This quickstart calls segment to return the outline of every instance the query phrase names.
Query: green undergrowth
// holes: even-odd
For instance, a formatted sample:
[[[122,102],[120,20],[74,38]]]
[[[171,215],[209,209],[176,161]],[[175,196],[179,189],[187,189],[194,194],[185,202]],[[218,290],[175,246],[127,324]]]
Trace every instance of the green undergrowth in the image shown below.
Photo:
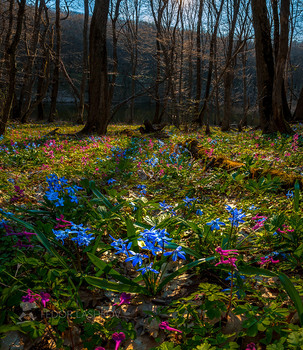
[[[0,334],[5,342],[8,332],[15,332],[34,349],[110,349],[118,346],[123,349],[301,349],[303,345],[302,263],[303,255],[303,231],[302,198],[300,180],[286,187],[280,173],[299,178],[303,175],[302,126],[298,124],[295,135],[262,136],[259,131],[251,131],[222,133],[215,127],[207,137],[203,132],[184,133],[177,128],[166,128],[163,135],[140,135],[137,126],[116,125],[110,127],[107,136],[78,136],[79,127],[60,123],[55,125],[9,125],[8,132],[0,141],[0,270]],[[238,166],[222,167],[211,160],[221,157]],[[195,140],[200,149],[198,158],[189,146],[189,140]],[[56,127],[60,135],[51,133]],[[263,174],[255,169],[265,170]]]

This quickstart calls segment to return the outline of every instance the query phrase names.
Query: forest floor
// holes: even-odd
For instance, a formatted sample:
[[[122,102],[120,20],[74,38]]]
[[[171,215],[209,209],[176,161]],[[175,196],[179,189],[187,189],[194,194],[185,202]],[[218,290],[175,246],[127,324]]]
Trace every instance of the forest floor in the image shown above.
[[[72,136],[80,128],[62,122],[53,125],[35,124],[22,125],[10,124],[5,136],[0,141],[0,349],[107,349],[212,350],[216,349],[275,350],[303,348],[303,229],[302,198],[303,168],[303,125],[295,125],[295,135],[262,136],[260,132],[248,129],[223,133],[215,126],[207,136],[203,131],[185,132],[169,126],[160,134],[141,135],[135,126],[120,125],[110,126],[107,136]]]

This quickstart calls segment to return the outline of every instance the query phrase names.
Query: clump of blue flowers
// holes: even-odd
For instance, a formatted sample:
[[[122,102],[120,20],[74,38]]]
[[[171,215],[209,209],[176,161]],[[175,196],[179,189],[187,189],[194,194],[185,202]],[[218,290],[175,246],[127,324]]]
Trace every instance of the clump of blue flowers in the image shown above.
[[[186,258],[186,253],[183,251],[181,246],[179,246],[174,250],[166,250],[164,246],[170,242],[173,239],[169,237],[169,233],[164,229],[156,229],[154,226],[150,229],[146,229],[142,232],[140,232],[138,239],[139,245],[144,252],[145,253],[137,252],[131,250],[132,243],[128,239],[124,240],[120,238],[121,239],[116,239],[110,236],[113,241],[111,245],[117,252],[114,254],[124,254],[126,257],[124,262],[131,262],[133,267],[136,267],[138,264],[139,270],[143,275],[148,272],[152,272],[155,274],[159,274],[160,271],[153,268],[153,265],[157,263],[161,258],[163,256],[172,256],[172,260],[175,261],[179,258],[185,260]]]
[[[138,188],[140,190],[140,194],[145,195],[147,192],[146,188],[148,187],[145,185],[139,184],[138,186],[137,184],[137,190]]]
[[[239,224],[246,222],[242,219],[246,216],[245,213],[242,213],[242,209],[232,208],[231,206],[227,205],[226,204],[226,208],[228,212],[233,216],[229,218],[230,223],[231,221],[232,226],[239,227]]]
[[[54,202],[54,203],[56,207],[63,206],[64,206],[64,196],[68,195],[70,202],[74,203],[78,203],[78,199],[76,195],[77,191],[83,189],[80,187],[75,185],[73,186],[68,186],[68,180],[63,177],[59,178],[56,174],[50,174],[49,177],[45,177],[48,184],[48,189],[45,194],[46,198],[50,201]]]
[[[70,240],[76,242],[78,246],[88,246],[95,238],[92,234],[86,233],[91,229],[83,227],[83,224],[77,225],[72,222],[69,223],[72,225],[64,230],[57,230],[53,229],[53,232],[57,240],[61,240],[63,245],[65,239],[70,238]]]
[[[185,206],[188,207],[192,206],[193,204],[197,199],[198,198],[189,198],[187,195],[186,198],[182,200],[185,202]]]

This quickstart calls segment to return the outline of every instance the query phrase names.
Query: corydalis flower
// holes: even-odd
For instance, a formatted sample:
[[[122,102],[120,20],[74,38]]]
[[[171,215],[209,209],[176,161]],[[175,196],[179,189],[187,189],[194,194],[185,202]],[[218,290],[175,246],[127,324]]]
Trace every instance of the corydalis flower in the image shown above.
[[[131,294],[123,292],[120,296],[120,303],[118,304],[119,303],[114,303],[113,306],[118,305],[116,306],[120,306],[124,304],[130,304],[131,296]]]
[[[237,267],[234,263],[238,260],[234,257],[230,256],[231,255],[238,255],[238,250],[234,249],[227,250],[223,250],[221,247],[217,247],[215,250],[216,252],[220,254],[220,261],[214,265],[216,266],[222,264],[227,264],[237,269]]]
[[[246,345],[246,349],[244,350],[257,350],[255,343],[252,342]]]
[[[179,330],[174,328],[170,327],[168,322],[166,321],[164,321],[159,324],[159,328],[164,330],[175,331],[181,333],[183,332]]]
[[[264,264],[268,263],[272,262],[271,263],[275,264],[281,262],[278,260],[274,260],[272,256],[267,256],[259,258],[262,260],[258,263],[261,265],[265,265]]]
[[[46,307],[46,304],[49,300],[50,302],[50,294],[43,292],[41,292],[41,302],[44,308]]]
[[[35,302],[40,298],[40,295],[33,292],[29,289],[27,291],[27,295],[22,297],[22,302],[34,303]]]
[[[37,294],[28,289],[27,291],[27,295],[22,297],[22,302],[34,303],[38,301],[40,299],[43,306],[44,307],[46,307],[46,304],[49,300],[50,302],[50,294],[43,292],[40,293],[42,294]]]
[[[125,334],[123,332],[117,333],[117,332],[112,335],[112,339],[116,342],[115,349],[116,350],[118,350],[121,344],[125,339]]]

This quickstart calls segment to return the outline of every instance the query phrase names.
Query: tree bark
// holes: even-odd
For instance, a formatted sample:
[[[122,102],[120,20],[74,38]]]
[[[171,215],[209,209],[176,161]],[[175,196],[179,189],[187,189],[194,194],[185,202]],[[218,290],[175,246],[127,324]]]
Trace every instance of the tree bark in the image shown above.
[[[231,60],[232,54],[233,53],[234,35],[236,25],[240,6],[240,0],[234,0],[232,8],[233,8],[233,12],[231,20],[231,25],[228,37],[228,45],[226,57],[226,61],[228,62],[228,66],[225,73],[224,78],[224,118],[223,116],[221,131],[228,131],[230,127],[230,119],[232,112],[232,103],[231,98],[232,86],[234,75],[234,67],[235,59]]]
[[[272,99],[273,113],[270,124],[270,132],[292,133],[290,126],[286,121],[284,110],[285,100],[282,95],[285,94],[284,82],[284,78],[286,63],[288,52],[288,44],[289,24],[290,4],[290,0],[281,0],[280,23],[280,28],[279,45],[278,52],[275,64],[275,71],[273,88]]]
[[[87,80],[88,70],[88,33],[89,11],[89,7],[88,0],[84,0],[84,16],[83,31],[82,35],[83,39],[83,44],[82,65],[82,74],[80,90],[80,97],[78,111],[78,118],[77,122],[82,124],[84,120],[84,116],[85,94],[85,89]]]
[[[12,41],[7,50],[6,54],[8,58],[8,62],[9,82],[7,91],[6,95],[6,99],[3,107],[2,112],[0,115],[0,135],[4,135],[8,119],[11,113],[11,109],[14,97],[15,90],[16,76],[17,71],[16,64],[16,55],[17,47],[19,43],[21,36],[23,20],[25,9],[26,0],[21,0],[18,4],[19,8],[18,9],[17,18],[16,31]]]
[[[198,122],[200,126],[202,126],[207,107],[208,102],[210,93],[214,63],[214,49],[216,45],[218,29],[219,29],[219,23],[221,16],[221,15],[223,8],[224,0],[221,0],[221,2],[219,10],[218,11],[215,4],[213,0],[213,5],[216,11],[216,23],[215,23],[213,32],[211,38],[209,54],[209,65],[205,90],[203,105],[199,113],[198,118]]]
[[[97,134],[102,135],[106,134],[109,121],[109,105],[108,101],[109,95],[107,65],[107,47],[106,43],[107,33],[107,21],[109,10],[109,0],[96,0],[92,17],[90,29],[89,46],[89,64],[90,68],[89,91],[89,108],[87,120],[85,127],[81,132],[86,133],[96,132]]]
[[[263,133],[268,133],[270,130],[270,121],[272,118],[273,113],[272,106],[272,93],[274,77],[274,63],[270,32],[270,24],[268,19],[266,2],[263,0],[251,0],[251,4],[253,17],[253,23],[255,31],[255,43],[256,59],[257,75],[258,97],[260,124]]]
[[[61,36],[60,13],[60,0],[56,0],[56,16],[55,25],[56,41],[55,64],[55,66],[53,72],[52,82],[51,101],[50,111],[48,119],[49,122],[53,122],[55,119],[56,115],[56,111],[57,99],[59,87],[60,64],[61,46]]]

